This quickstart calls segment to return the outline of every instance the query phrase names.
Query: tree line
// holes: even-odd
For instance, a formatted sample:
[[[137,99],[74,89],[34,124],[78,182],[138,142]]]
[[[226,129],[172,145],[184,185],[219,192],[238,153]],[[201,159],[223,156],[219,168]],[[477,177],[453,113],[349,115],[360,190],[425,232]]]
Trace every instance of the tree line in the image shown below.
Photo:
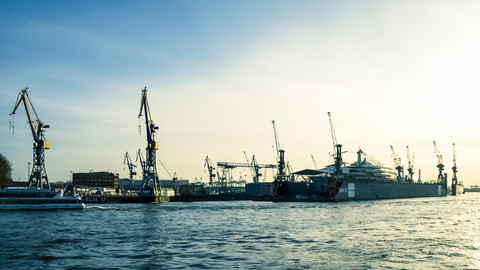
[[[0,155],[0,188],[5,188],[9,186],[9,185],[12,181],[12,168],[10,163],[7,159],[6,157],[1,154]]]

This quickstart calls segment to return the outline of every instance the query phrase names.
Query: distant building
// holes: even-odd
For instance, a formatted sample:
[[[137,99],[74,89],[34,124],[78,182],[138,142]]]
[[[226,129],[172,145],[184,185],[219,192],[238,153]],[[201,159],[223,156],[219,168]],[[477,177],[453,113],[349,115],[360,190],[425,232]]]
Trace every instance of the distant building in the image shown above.
[[[142,182],[142,180],[131,180],[127,178],[123,178],[119,180],[119,185],[121,189],[126,190],[134,190],[138,191],[143,189]],[[182,180],[159,180],[161,188],[164,189],[164,188],[171,189],[177,189],[182,185],[187,184],[190,182],[187,180]],[[149,186],[153,187],[153,182],[149,184],[152,184],[152,185]]]
[[[119,175],[109,172],[90,172],[86,173],[73,173],[73,186],[78,187],[84,186],[82,187],[103,188],[112,188],[117,189],[119,186]]]

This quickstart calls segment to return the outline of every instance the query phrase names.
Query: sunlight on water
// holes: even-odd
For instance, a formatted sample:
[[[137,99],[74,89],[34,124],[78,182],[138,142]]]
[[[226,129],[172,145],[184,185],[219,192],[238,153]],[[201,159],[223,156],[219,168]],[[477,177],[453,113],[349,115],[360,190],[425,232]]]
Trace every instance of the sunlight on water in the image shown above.
[[[219,269],[305,269],[430,269],[434,268],[453,269],[480,269],[480,212],[478,208],[480,192],[455,197],[332,203],[280,203],[247,201],[140,204],[87,205],[87,209],[76,211],[16,211],[0,212],[3,241],[0,242],[0,256],[3,268],[25,269],[36,268],[147,268],[179,269],[192,268]]]

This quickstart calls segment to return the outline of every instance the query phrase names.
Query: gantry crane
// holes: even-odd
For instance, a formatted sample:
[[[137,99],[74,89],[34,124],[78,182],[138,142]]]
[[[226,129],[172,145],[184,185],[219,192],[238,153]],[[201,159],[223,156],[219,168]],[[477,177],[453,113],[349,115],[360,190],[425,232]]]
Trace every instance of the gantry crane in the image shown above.
[[[273,164],[258,164],[256,160],[255,156],[252,157],[252,162],[250,163],[225,162],[217,162],[217,168],[221,168],[225,171],[232,170],[232,169],[240,167],[245,168],[251,168],[255,171],[255,175],[253,179],[254,183],[258,183],[259,181],[259,177],[263,174],[259,173],[261,168],[272,169],[277,168],[277,165]],[[224,175],[231,175],[231,173],[224,173]]]
[[[145,116],[146,129],[147,141],[146,153],[145,166],[143,170],[142,179],[142,183],[143,189],[149,189],[149,183],[152,182],[154,183],[153,191],[156,195],[160,190],[160,183],[158,177],[156,165],[156,150],[158,150],[158,142],[155,141],[154,137],[155,133],[158,128],[151,119],[151,115],[147,98],[147,91],[146,87],[142,91],[140,107],[140,111],[138,117],[139,118],[141,117],[143,112]]]
[[[404,177],[404,168],[401,163],[401,158],[396,154],[392,145],[390,145],[391,151],[392,151],[392,155],[394,162],[394,167],[397,171],[397,180],[401,182]]]
[[[410,157],[410,153],[409,148],[407,145],[407,150],[408,168],[407,170],[409,175],[409,180],[413,182],[413,174],[414,174],[413,170],[415,157],[415,153],[413,153],[413,156],[411,160]]]
[[[444,177],[443,172],[444,168],[442,155],[440,155],[435,141],[433,141],[435,153],[437,160],[437,167],[439,171],[438,178],[437,176],[437,181],[441,183],[443,183],[447,180]]]
[[[332,117],[330,112],[326,113],[328,114],[332,139],[333,147],[333,153],[335,165],[335,169],[334,174],[336,175],[340,175],[341,173],[341,167],[343,163],[342,156],[342,145],[337,143],[337,141],[336,134],[334,129]]]
[[[284,181],[286,177],[286,173],[285,172],[286,166],[284,156],[285,151],[281,149],[275,124],[275,120],[272,120],[272,122],[274,133],[275,144],[277,155],[276,154],[277,168],[277,173],[276,180],[280,181]]]
[[[457,191],[458,181],[456,174],[457,173],[456,158],[456,154],[455,143],[453,143],[453,164],[452,169],[453,173],[452,182],[452,195],[457,195]]]
[[[49,128],[49,125],[46,125],[39,119],[27,92],[28,88],[26,88],[19,92],[13,111],[10,115],[14,115],[21,102],[23,102],[26,113],[34,141],[33,146],[33,165],[28,182],[28,188],[31,189],[45,189],[43,188],[51,189],[48,179],[45,164],[45,154],[44,150],[50,148],[50,142],[46,141],[44,136],[45,128]],[[33,121],[29,110],[29,105],[34,113],[36,119]]]
[[[124,159],[124,167],[126,164],[129,170],[129,179],[132,180],[133,180],[133,176],[135,176],[137,174],[135,170],[134,169],[136,166],[132,161],[127,151],[125,154]]]

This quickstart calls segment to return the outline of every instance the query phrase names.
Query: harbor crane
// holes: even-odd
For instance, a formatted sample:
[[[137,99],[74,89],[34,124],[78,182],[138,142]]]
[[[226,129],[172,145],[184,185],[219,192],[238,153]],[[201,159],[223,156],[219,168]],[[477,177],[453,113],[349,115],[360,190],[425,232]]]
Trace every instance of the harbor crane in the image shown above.
[[[146,126],[147,143],[145,164],[143,170],[142,179],[142,183],[143,189],[149,189],[149,183],[152,182],[154,183],[153,191],[156,195],[160,190],[160,183],[158,177],[156,165],[156,150],[158,150],[158,142],[156,142],[154,136],[157,129],[158,131],[158,126],[156,126],[151,118],[151,115],[147,98],[147,91],[146,86],[142,91],[140,107],[138,118],[142,117],[142,112],[144,113]]]
[[[137,174],[135,170],[134,169],[136,166],[132,161],[127,151],[125,154],[124,159],[124,167],[126,164],[129,170],[129,179],[132,180],[133,180],[133,176],[135,176]]]
[[[410,157],[410,153],[409,148],[407,145],[407,150],[408,168],[407,170],[409,175],[409,180],[413,182],[414,181],[413,178],[414,171],[413,170],[415,157],[415,153],[413,153],[413,156],[411,160]]]
[[[277,166],[277,173],[276,180],[283,181],[284,181],[286,177],[286,173],[285,172],[286,166],[284,156],[285,151],[281,149],[275,124],[275,120],[272,120],[272,122],[274,133],[275,145],[277,154],[276,159],[278,165]]]
[[[435,153],[437,160],[437,167],[439,171],[438,178],[437,176],[437,181],[441,183],[445,183],[443,182],[447,180],[444,178],[443,169],[444,171],[443,159],[442,155],[440,155],[436,144],[435,140],[433,141]]]
[[[140,162],[140,165],[142,170],[142,174],[143,176],[143,172],[145,169],[146,163],[140,148],[139,148],[136,154],[136,162]]]
[[[340,170],[343,163],[342,156],[342,145],[338,144],[331,114],[330,112],[326,113],[328,114],[330,126],[331,133],[333,146],[333,153],[335,165],[335,170],[334,174],[336,175],[340,175],[341,174],[341,170]]]
[[[404,168],[401,163],[401,158],[396,154],[392,145],[390,145],[391,151],[392,151],[392,155],[394,162],[394,167],[397,171],[397,180],[400,181],[404,178]]]
[[[45,163],[45,149],[50,149],[50,142],[46,141],[44,134],[46,128],[49,128],[49,125],[44,124],[39,118],[29,97],[27,92],[28,88],[26,88],[18,93],[17,99],[13,110],[10,115],[14,115],[19,107],[20,103],[23,103],[26,113],[34,142],[33,145],[33,166],[28,181],[28,189],[51,189],[46,170]],[[36,119],[33,121],[29,108],[30,106]]]
[[[452,169],[453,173],[452,182],[452,195],[457,195],[457,191],[458,181],[456,174],[457,173],[456,158],[456,154],[455,143],[453,143],[453,164]]]
[[[205,166],[208,170],[209,174],[209,186],[212,187],[214,181],[216,176],[215,169],[211,160],[207,155],[205,159],[204,168]]]
[[[260,169],[263,168],[276,168],[276,166],[271,164],[258,164],[258,163],[254,154],[252,157],[251,165],[254,173],[253,177],[253,181],[254,183],[258,183],[262,174],[260,173]]]

